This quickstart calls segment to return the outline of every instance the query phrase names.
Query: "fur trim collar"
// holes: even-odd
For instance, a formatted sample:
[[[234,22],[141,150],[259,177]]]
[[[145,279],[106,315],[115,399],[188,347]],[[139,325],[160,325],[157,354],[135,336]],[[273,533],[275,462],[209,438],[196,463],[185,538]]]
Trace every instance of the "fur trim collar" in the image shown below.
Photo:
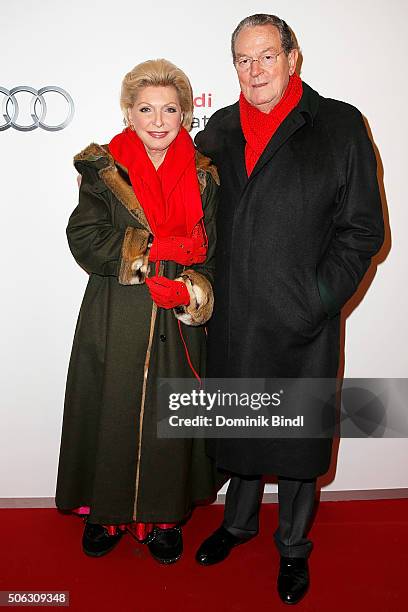
[[[101,179],[117,198],[140,224],[144,228],[151,233],[151,230],[142,207],[137,198],[130,184],[122,174],[128,175],[127,169],[116,162],[110,153],[107,145],[102,146],[96,143],[92,143],[74,157],[74,164],[78,171],[81,172],[81,165],[85,163],[95,166]],[[214,181],[219,185],[220,183],[217,170],[209,158],[196,151],[196,160],[197,176],[199,181],[200,191],[202,194],[206,187],[207,181],[207,174],[210,173]]]
[[[220,186],[220,181],[218,173],[216,166],[212,163],[211,159],[205,156],[196,150],[195,158],[198,178],[200,185],[200,190],[202,194],[206,186],[206,172],[210,173],[215,182]]]
[[[74,165],[79,171],[81,163],[89,163],[96,166],[99,175],[102,180],[120,202],[139,223],[145,229],[151,233],[150,227],[142,207],[137,198],[131,186],[118,171],[118,168],[127,175],[127,169],[116,162],[110,153],[107,145],[102,146],[95,143],[92,143],[74,157]]]

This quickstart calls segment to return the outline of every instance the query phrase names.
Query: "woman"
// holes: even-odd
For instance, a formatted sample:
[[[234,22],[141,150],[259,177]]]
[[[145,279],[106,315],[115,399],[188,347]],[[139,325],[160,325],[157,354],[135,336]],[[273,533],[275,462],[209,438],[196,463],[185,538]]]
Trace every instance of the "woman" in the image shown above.
[[[79,203],[69,219],[67,234],[70,248],[76,260],[90,275],[76,329],[68,375],[56,499],[57,508],[88,514],[82,542],[85,554],[98,557],[112,550],[127,527],[139,540],[147,542],[151,553],[159,562],[172,563],[182,554],[181,522],[187,517],[195,503],[213,496],[215,492],[212,466],[204,451],[204,440],[184,439],[157,439],[157,381],[159,377],[199,377],[205,361],[205,324],[211,315],[213,302],[212,286],[215,240],[215,217],[217,193],[217,173],[207,159],[196,152],[187,130],[191,128],[193,108],[191,84],[185,74],[166,59],[145,61],[127,74],[122,82],[121,103],[126,129],[105,146],[92,144],[74,158],[75,166],[82,176]]]

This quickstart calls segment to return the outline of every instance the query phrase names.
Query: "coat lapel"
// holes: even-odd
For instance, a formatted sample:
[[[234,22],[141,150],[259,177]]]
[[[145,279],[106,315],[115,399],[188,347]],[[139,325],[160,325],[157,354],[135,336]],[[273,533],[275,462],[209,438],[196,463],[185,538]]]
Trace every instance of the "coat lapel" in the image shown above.
[[[247,182],[251,182],[255,177],[292,135],[302,127],[305,125],[306,121],[304,116],[295,109],[294,109],[282,123],[272,137],[255,166]]]
[[[272,137],[255,166],[247,182],[250,183],[262,169],[273,157],[277,152],[293,134],[309,122],[313,125],[313,119],[317,112],[319,105],[319,95],[309,86],[303,81],[303,94],[299,104],[295,108],[282,123]],[[238,112],[238,122],[239,120],[239,110]]]
[[[248,180],[245,163],[245,139],[241,128],[238,103],[236,103],[231,113],[226,119],[223,127],[227,134],[225,141],[229,153],[228,158],[228,162],[235,172],[240,190],[241,192],[243,190]]]

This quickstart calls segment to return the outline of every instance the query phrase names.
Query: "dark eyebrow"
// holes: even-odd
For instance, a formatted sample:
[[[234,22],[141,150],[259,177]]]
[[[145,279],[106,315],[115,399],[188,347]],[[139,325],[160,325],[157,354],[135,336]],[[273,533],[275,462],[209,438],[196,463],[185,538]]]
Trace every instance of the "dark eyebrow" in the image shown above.
[[[270,47],[268,47],[268,48],[261,51],[260,54],[263,54],[269,51],[273,51],[273,52],[277,53],[277,50],[272,46]],[[236,57],[248,57],[248,55],[246,54],[242,54],[238,53],[237,52]]]

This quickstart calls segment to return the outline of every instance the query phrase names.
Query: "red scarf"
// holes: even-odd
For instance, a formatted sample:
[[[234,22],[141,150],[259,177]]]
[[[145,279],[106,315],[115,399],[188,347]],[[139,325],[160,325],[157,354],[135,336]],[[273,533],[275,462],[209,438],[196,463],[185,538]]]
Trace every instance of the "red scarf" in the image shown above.
[[[154,236],[162,238],[174,235],[179,236],[191,236],[193,229],[203,216],[202,205],[195,163],[195,150],[192,140],[185,128],[181,127],[180,131],[169,147],[162,163],[157,171],[147,153],[144,145],[135,132],[128,128],[113,138],[109,145],[109,150],[115,160],[127,168],[132,186],[137,198],[142,206]]]
[[[246,140],[245,155],[246,169],[249,177],[262,153],[279,126],[288,115],[298,104],[302,96],[302,82],[299,76],[295,73],[290,77],[288,85],[281,100],[276,105],[268,114],[262,112],[248,102],[241,92],[239,102],[241,126]]]

